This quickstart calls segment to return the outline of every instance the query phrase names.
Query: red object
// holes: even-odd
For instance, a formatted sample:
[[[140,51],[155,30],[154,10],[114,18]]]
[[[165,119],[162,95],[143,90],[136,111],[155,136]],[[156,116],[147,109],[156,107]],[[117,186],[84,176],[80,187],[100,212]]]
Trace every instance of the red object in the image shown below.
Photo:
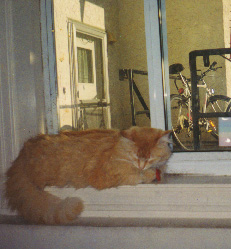
[[[178,90],[179,94],[181,94],[185,91],[183,90],[185,89],[181,88],[179,89]]]
[[[158,169],[156,169],[156,177],[157,181],[161,181],[161,171]]]

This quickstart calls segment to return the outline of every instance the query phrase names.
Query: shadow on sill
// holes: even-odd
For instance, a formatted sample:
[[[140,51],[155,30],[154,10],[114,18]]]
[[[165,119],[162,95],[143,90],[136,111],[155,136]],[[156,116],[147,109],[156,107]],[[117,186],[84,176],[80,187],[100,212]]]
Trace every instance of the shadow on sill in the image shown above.
[[[164,177],[163,182],[161,183],[166,184],[231,184],[231,176],[210,176],[192,175],[184,175],[170,174],[166,174]]]

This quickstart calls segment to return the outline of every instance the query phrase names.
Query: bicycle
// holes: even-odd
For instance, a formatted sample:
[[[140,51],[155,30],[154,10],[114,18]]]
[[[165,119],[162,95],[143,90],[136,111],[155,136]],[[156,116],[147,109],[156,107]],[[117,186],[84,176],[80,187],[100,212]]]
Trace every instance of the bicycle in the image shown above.
[[[170,66],[169,69],[170,79],[174,79],[174,81],[178,94],[171,94],[170,98],[171,104],[172,127],[173,133],[173,139],[176,145],[180,146],[184,150],[188,151],[193,150],[193,130],[192,109],[191,92],[191,88],[190,79],[188,79],[180,73],[185,69],[182,64],[177,63]],[[206,71],[201,73],[198,77],[197,81],[199,84],[197,86],[205,89],[205,93],[204,102],[202,109],[202,113],[219,112],[231,112],[231,98],[224,95],[215,95],[214,89],[208,87],[204,79],[207,74],[212,71],[216,71],[223,67],[215,67],[218,63],[214,61]],[[200,134],[205,131],[207,133],[211,134],[218,141],[218,124],[217,119],[211,118],[201,118],[199,120]],[[183,88],[179,88],[177,84],[177,80],[180,80],[183,84]]]

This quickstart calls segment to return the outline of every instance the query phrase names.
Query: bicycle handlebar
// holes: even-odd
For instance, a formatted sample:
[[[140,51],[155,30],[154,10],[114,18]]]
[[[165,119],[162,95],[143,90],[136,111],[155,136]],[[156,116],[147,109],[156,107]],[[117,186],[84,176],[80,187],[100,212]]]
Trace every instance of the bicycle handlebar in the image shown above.
[[[201,73],[201,75],[197,75],[197,79],[198,83],[200,80],[201,82],[203,78],[211,71],[216,71],[220,68],[223,68],[221,67],[216,67],[216,68],[214,67],[218,64],[217,63],[215,60],[205,72]],[[183,81],[185,80],[187,83],[187,84],[192,81],[191,80],[190,78],[187,78],[184,76],[179,72],[178,71],[179,75],[177,76],[173,76],[169,78],[176,80],[174,81],[179,80]],[[202,70],[198,70],[196,71],[200,71]],[[181,79],[185,79],[183,80]],[[176,85],[176,82],[175,83]]]
[[[215,66],[217,63],[215,60],[210,66],[209,68],[212,69],[214,66],[215,68]]]
[[[206,76],[208,72],[213,71],[215,71],[219,69],[219,68],[223,68],[221,67],[216,67],[216,68],[214,67],[218,64],[217,63],[215,60],[210,66],[209,69],[202,73],[201,76],[197,77],[200,79],[198,80],[202,80],[202,78]]]

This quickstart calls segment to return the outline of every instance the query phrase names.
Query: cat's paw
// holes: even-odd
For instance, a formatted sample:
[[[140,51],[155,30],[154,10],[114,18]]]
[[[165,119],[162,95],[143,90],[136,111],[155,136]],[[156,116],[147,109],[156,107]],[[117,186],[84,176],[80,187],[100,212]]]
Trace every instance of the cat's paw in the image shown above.
[[[55,219],[55,223],[58,224],[66,224],[71,222],[75,220],[79,214],[83,211],[83,204],[81,200],[77,198],[66,198],[60,203],[58,211],[56,214]]]
[[[154,168],[150,168],[146,170],[143,173],[143,183],[150,183],[156,181],[160,181],[160,170]]]

